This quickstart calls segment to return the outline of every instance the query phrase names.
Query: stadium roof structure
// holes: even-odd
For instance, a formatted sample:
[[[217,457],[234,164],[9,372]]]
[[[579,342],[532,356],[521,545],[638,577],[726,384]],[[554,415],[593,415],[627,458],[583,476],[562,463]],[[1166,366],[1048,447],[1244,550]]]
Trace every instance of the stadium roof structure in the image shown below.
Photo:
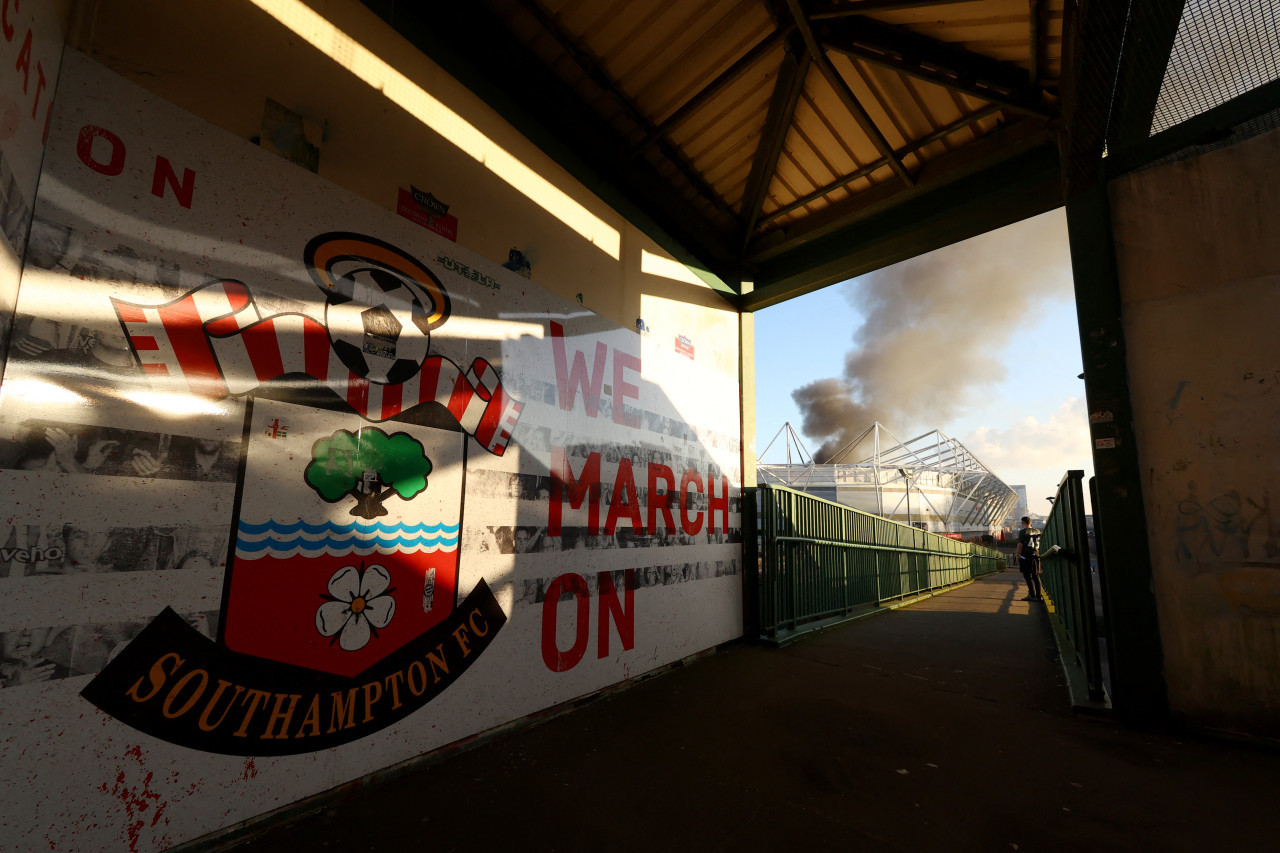
[[[1047,211],[1119,175],[1230,143],[1280,125],[1280,50],[1275,39],[1278,0],[701,0],[476,0],[459,3],[424,3],[419,0],[361,0],[409,42],[459,80],[566,170],[741,311],[753,311]]]
[[[751,311],[1053,208],[1062,204],[1057,140],[1066,0],[701,0],[679,4],[657,0],[480,0],[448,4],[401,0],[363,0],[402,35],[498,110],[515,127],[741,310]]]
[[[980,526],[993,527],[1001,524],[1018,502],[1017,494],[961,442],[936,429],[903,441],[877,421],[822,464],[816,463],[788,422],[760,456],[762,461],[779,438],[785,436],[787,463],[779,464],[760,462],[757,467],[758,482],[835,495],[838,501],[851,493],[874,494],[874,513],[888,518],[901,515],[905,503],[918,499],[917,507],[950,530]],[[843,461],[852,455],[856,461]]]

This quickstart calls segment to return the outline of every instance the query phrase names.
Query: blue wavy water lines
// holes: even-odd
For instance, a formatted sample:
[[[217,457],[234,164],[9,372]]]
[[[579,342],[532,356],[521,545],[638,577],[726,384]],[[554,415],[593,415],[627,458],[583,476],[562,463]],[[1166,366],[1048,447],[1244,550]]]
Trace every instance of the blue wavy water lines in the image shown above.
[[[300,521],[289,523],[281,523],[269,518],[265,523],[256,524],[240,520],[239,529],[242,536],[257,536],[268,533],[287,536],[301,532],[311,535],[323,535],[327,534],[344,535],[355,533],[363,535],[403,533],[407,534],[422,533],[440,533],[455,534],[459,531],[460,525],[448,525],[441,523],[430,525],[425,523],[407,524],[400,522],[390,525],[381,523],[363,524],[356,522],[343,525],[328,521],[317,524]]]
[[[318,552],[326,549],[337,550],[358,550],[379,548],[390,549],[409,550],[421,547],[426,548],[437,546],[444,548],[455,547],[458,543],[458,536],[449,537],[400,537],[390,538],[376,537],[370,538],[354,537],[311,540],[298,537],[284,540],[266,539],[252,541],[237,537],[237,552],[254,553],[269,549],[278,552],[293,552],[297,550],[309,552]]]

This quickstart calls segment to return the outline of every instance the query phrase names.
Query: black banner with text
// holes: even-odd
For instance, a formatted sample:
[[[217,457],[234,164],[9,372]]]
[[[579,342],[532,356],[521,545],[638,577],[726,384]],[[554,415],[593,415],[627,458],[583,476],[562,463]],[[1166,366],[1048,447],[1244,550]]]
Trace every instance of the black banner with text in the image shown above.
[[[106,713],[140,731],[172,743],[207,752],[243,756],[267,756],[305,753],[345,744],[381,730],[415,712],[449,687],[487,649],[507,618],[483,580],[446,620],[356,676],[347,678],[236,653],[204,636],[168,607],[87,685],[81,695]]]

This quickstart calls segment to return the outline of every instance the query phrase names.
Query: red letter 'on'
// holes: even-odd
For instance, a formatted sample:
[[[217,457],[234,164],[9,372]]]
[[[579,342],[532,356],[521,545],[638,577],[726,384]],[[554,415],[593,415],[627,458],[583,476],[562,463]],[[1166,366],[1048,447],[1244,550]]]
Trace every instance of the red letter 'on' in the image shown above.
[[[588,643],[589,621],[589,596],[585,578],[576,574],[565,574],[556,578],[547,589],[543,605],[542,642],[542,656],[545,664],[552,672],[564,672],[576,666],[584,656]],[[560,599],[565,592],[571,592],[576,599],[576,618],[574,643],[568,652],[560,652],[557,643],[557,607]]]
[[[188,168],[184,170],[184,174],[180,184],[173,168],[168,159],[162,156],[158,156],[156,162],[151,193],[158,198],[163,198],[166,183],[172,188],[179,204],[185,208],[190,209],[193,195],[195,175],[194,171]]]
[[[599,571],[598,576],[599,601],[598,606],[598,658],[603,659],[609,655],[610,621],[616,624],[619,636],[624,650],[631,650],[634,646],[634,581],[635,569],[630,568],[625,571],[624,585],[625,611],[619,601],[616,588],[611,573]]]
[[[117,176],[122,172],[125,160],[125,145],[113,132],[99,126],[87,125],[81,129],[78,140],[77,152],[82,163],[97,172],[107,176]],[[94,141],[98,138],[105,139],[111,146],[111,158],[106,164],[95,160],[93,156]]]

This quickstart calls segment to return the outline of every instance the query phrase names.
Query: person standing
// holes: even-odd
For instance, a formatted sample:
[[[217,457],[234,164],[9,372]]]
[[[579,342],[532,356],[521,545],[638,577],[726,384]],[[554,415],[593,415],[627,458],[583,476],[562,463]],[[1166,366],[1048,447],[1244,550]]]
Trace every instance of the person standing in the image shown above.
[[[1015,554],[1019,568],[1027,584],[1029,594],[1021,600],[1027,601],[1043,601],[1042,591],[1039,574],[1039,560],[1034,541],[1035,532],[1031,529],[1031,519],[1025,516],[1021,518],[1022,526],[1018,536]]]

